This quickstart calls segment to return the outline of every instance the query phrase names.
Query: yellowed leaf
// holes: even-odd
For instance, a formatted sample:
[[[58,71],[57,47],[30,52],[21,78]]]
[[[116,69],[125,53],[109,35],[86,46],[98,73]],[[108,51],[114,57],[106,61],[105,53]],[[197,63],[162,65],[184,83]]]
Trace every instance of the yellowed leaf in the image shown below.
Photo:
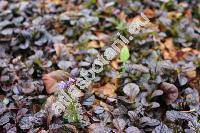
[[[117,87],[114,85],[110,83],[108,83],[103,86],[96,88],[92,88],[92,91],[96,93],[97,94],[102,94],[109,97],[115,97],[116,95],[115,91],[117,90]]]
[[[100,42],[100,47],[104,47],[105,45],[105,43],[101,41]]]
[[[168,13],[168,18],[171,19],[177,19],[178,18],[183,14],[173,11],[169,12]]]
[[[100,45],[96,42],[98,41],[90,41],[87,46],[90,48],[100,48]]]
[[[58,5],[60,5],[62,2],[62,0],[49,0],[52,2]],[[48,4],[48,1],[47,2]]]
[[[118,64],[119,62],[115,60],[111,62],[111,65],[114,69],[118,70],[119,66]]]
[[[196,70],[191,70],[193,71],[187,71],[186,74],[188,78],[195,78],[197,75]]]

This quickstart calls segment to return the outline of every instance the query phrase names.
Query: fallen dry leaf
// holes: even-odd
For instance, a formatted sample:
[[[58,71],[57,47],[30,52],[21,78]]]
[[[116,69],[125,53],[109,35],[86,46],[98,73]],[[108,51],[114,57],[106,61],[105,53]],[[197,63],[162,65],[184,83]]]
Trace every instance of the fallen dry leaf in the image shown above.
[[[96,42],[98,41],[92,41],[88,42],[87,48],[88,47],[89,48],[100,48],[100,45]]]
[[[104,44],[109,42],[109,36],[107,34],[100,32],[96,31],[98,32],[95,32],[95,33],[97,37],[100,42],[100,46],[103,47],[106,45]]]
[[[174,59],[176,56],[176,52],[177,50],[173,43],[173,39],[171,38],[167,38],[163,44],[164,44],[165,50],[163,52],[164,59]]]
[[[46,3],[52,2],[58,5],[59,5],[63,2],[60,0],[47,0]]]
[[[110,128],[109,128],[103,124],[101,123],[94,123],[90,125],[89,124],[88,131],[86,132],[91,133],[101,133],[102,131],[106,133],[109,132],[111,132]]]
[[[109,97],[115,97],[116,95],[115,91],[117,90],[117,87],[114,85],[110,83],[108,83],[103,86],[96,88],[92,88],[92,91],[97,94],[102,94]]]
[[[151,18],[155,17],[156,13],[154,10],[148,8],[144,10],[144,14],[149,18]]]
[[[182,59],[186,59],[187,56],[192,54],[197,55],[199,55],[200,53],[200,51],[196,50],[197,49],[187,48],[183,48],[182,47],[181,52],[183,52],[184,56],[183,55],[184,58]]]
[[[160,48],[163,55],[164,59],[169,59],[175,61],[177,61],[177,57],[176,56],[177,52],[177,48],[175,47],[173,43],[173,39],[171,38],[167,38],[164,43],[160,42]],[[182,56],[180,54],[182,53],[179,52],[179,56]]]
[[[178,48],[177,50],[177,46],[176,48],[173,42],[173,39],[171,38],[167,38],[164,43],[160,42],[160,48],[163,55],[164,59],[167,59],[175,61],[182,60],[186,59],[188,55],[192,54],[196,55],[200,54],[200,52],[197,50],[190,48],[183,48],[179,50]]]
[[[120,69],[119,68],[119,61],[118,60],[114,60],[111,62],[111,66],[116,70]]]
[[[78,133],[78,132],[75,126],[74,125],[67,124],[63,125],[64,130],[65,128],[69,130],[74,133]]]
[[[125,21],[125,20],[127,16],[123,11],[121,12],[120,13],[118,16],[119,19]]]
[[[55,43],[54,46],[56,53],[57,57],[60,57],[61,53],[61,51],[64,47],[65,46],[61,43]]]
[[[117,88],[120,86],[120,82],[119,78],[111,78],[110,81],[110,83],[114,84]]]
[[[197,74],[196,70],[190,70],[192,71],[187,71],[186,74],[187,77],[191,79],[196,77],[197,75]]]
[[[62,70],[58,70],[51,72],[47,74],[43,75],[42,79],[45,85],[47,93],[50,94],[54,93],[56,90],[57,83],[60,81],[64,81],[68,80],[69,76],[70,75],[66,72]]]
[[[113,110],[113,106],[111,106],[107,104],[104,102],[100,101],[99,105],[100,103],[100,107],[101,106],[107,111],[109,111]]]

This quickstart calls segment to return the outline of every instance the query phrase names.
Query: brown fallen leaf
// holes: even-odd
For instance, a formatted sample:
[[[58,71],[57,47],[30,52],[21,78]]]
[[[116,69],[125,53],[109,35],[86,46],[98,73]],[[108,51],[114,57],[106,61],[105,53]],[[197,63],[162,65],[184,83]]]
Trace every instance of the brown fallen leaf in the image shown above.
[[[120,12],[119,16],[118,14],[117,16],[119,19],[125,21],[127,16],[125,13],[126,12],[121,11],[123,12]]]
[[[196,77],[197,75],[197,74],[196,70],[190,70],[192,71],[187,71],[186,74],[187,77],[191,79]]]
[[[90,125],[87,130],[88,133],[101,133],[102,131],[106,133],[111,132],[111,129],[103,124],[101,123],[94,123]]]
[[[100,107],[101,105],[106,111],[110,111],[114,109],[113,106],[111,106],[107,104],[104,102],[100,101],[99,105],[100,103]]]
[[[64,133],[64,131],[67,132],[69,130],[74,133],[78,133],[78,132],[75,126],[73,125],[68,124],[64,124],[62,128]],[[65,131],[65,129],[66,129],[66,130]]]
[[[114,84],[117,88],[120,86],[120,82],[119,78],[111,78],[110,81],[110,83]]]
[[[200,53],[200,51],[197,50],[192,48],[183,48],[182,47],[181,52],[183,52],[183,58],[181,59],[185,59],[188,57],[186,56],[193,55],[199,55]]]
[[[163,54],[165,60],[166,59],[170,59],[171,60],[172,59],[177,60],[176,57],[176,52],[177,50],[173,43],[173,39],[171,38],[167,38],[164,43],[161,44],[161,50]]]
[[[62,48],[64,48],[64,45],[61,43],[55,43],[54,46],[56,53],[57,57],[60,57]]]
[[[62,70],[58,70],[51,72],[47,74],[43,75],[42,79],[46,88],[47,93],[50,94],[54,93],[55,92],[57,88],[56,87],[58,82],[60,81],[64,81],[68,80],[69,76],[70,75],[66,72]]]
[[[1,1],[0,4],[0,11],[3,12],[8,6],[8,1]]]
[[[167,49],[169,50],[176,51],[176,49],[173,43],[173,39],[171,38],[167,38],[164,44]]]
[[[93,41],[95,40],[88,42],[88,43],[87,47],[90,48],[100,48],[100,45],[96,42],[98,41]]]
[[[160,40],[159,43],[160,41],[160,49],[163,55],[164,59],[167,59],[175,61],[183,60],[187,58],[187,56],[191,55],[192,54],[196,55],[200,54],[200,51],[190,48],[185,48],[179,49],[176,47],[175,46],[173,42],[173,39],[171,38],[167,38],[163,44]]]
[[[120,69],[119,68],[119,60],[114,60],[111,62],[111,66],[116,70]]]
[[[63,55],[64,54],[74,54],[75,52],[73,48],[73,44],[70,43],[66,44],[59,43],[55,43],[54,46],[54,48],[56,52],[56,56],[59,57]]]
[[[149,18],[151,18],[155,17],[156,13],[156,11],[148,8],[144,10],[144,14]]]
[[[117,89],[118,88],[114,85],[110,83],[108,83],[103,86],[95,88],[92,88],[92,92],[94,92],[96,94],[102,94],[109,97],[116,97],[116,93],[115,92]]]
[[[98,31],[96,32],[95,33],[95,34],[97,37],[98,38],[100,47],[104,47],[108,42],[109,44],[109,36],[106,34]]]
[[[59,5],[63,2],[60,0],[47,0],[46,3],[50,3],[51,2],[56,4]]]

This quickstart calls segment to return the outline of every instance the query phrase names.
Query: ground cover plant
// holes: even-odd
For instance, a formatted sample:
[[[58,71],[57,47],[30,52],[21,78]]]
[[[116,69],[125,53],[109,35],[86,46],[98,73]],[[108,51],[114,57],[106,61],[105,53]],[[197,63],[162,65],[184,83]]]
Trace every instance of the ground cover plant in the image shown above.
[[[90,0],[0,0],[0,132],[5,133],[55,133],[59,132],[76,133],[159,133],[200,133],[200,57],[200,4],[199,0]],[[81,70],[87,71],[91,69],[95,60],[105,56],[106,49],[110,48],[115,39],[127,38],[129,43],[125,45],[120,45],[120,50],[109,63],[101,58],[104,63],[102,70],[96,73],[94,79],[89,82],[80,74]],[[143,13],[150,21],[139,28],[137,34],[132,34],[135,30],[127,28],[132,23],[137,26],[136,21],[142,20],[141,13]],[[94,75],[88,73],[85,75],[92,79]],[[100,69],[98,64],[95,68]]]

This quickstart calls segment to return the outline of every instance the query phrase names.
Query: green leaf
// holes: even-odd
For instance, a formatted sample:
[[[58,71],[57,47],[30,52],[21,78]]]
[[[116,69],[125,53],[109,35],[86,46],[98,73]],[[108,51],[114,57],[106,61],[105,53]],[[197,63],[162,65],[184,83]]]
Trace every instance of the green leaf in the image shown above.
[[[119,21],[117,24],[116,29],[122,31],[126,29],[125,27],[126,27],[124,22],[123,21]]]
[[[9,99],[8,98],[4,98],[3,102],[5,106],[6,105],[9,103]]]
[[[120,60],[123,62],[125,62],[129,59],[130,55],[128,47],[127,48],[126,46],[122,48],[120,54]]]

